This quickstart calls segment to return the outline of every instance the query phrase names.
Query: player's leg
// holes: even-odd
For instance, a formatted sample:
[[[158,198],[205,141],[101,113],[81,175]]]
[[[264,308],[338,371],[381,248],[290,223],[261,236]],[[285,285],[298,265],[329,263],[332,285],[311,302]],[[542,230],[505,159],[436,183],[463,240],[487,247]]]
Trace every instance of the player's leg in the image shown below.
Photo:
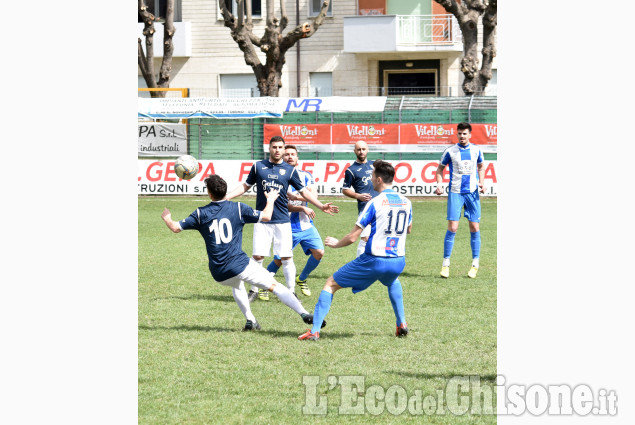
[[[325,318],[329,311],[333,300],[334,293],[341,288],[334,279],[332,275],[327,280],[323,289],[320,294],[313,313],[313,325],[311,330],[299,336],[298,339],[316,340],[319,339],[319,334],[320,330],[325,324]]]
[[[274,235],[275,225],[263,223],[255,223],[253,231],[253,250],[252,254],[253,258],[258,264],[262,266],[265,257],[269,257],[272,243],[274,240]],[[263,290],[259,291],[252,287],[249,292],[249,299],[253,302],[257,296],[261,300],[266,301],[270,298],[268,292]]]
[[[442,266],[440,276],[445,278],[449,277],[450,258],[452,253],[455,238],[459,223],[461,209],[463,205],[463,199],[461,194],[450,192],[449,191],[447,205],[447,215],[448,225],[444,240],[444,250]]]
[[[405,316],[405,311],[403,301],[403,291],[401,283],[398,278],[405,266],[405,257],[390,258],[380,259],[378,262],[380,268],[378,272],[379,279],[382,284],[387,287],[389,297],[396,319],[396,337],[402,337],[408,335],[408,329]]]
[[[232,289],[232,294],[235,301],[244,316],[246,320],[244,331],[256,330],[260,330],[261,328],[252,312],[250,308],[250,304],[246,290],[243,281],[238,277],[233,277],[218,283],[225,286],[230,286]]]
[[[479,267],[479,263],[481,243],[480,226],[481,210],[478,189],[475,192],[471,193],[469,197],[466,197],[465,209],[464,216],[468,219],[470,232],[470,242],[472,253],[472,265],[468,273],[468,277],[475,278],[478,272]]]
[[[303,251],[308,257],[307,261],[300,275],[296,278],[296,282],[305,296],[310,296],[311,293],[307,283],[307,280],[311,272],[319,265],[324,254],[324,246],[320,236],[315,227],[313,227],[303,232],[302,240],[300,241]]]
[[[296,268],[293,259],[293,255],[292,251],[293,247],[293,241],[291,225],[290,223],[281,223],[279,224],[274,224],[273,250],[275,255],[277,255],[281,258],[282,268],[286,284],[291,292],[295,293],[295,286]]]
[[[275,275],[279,269],[282,264],[281,259],[276,255],[275,254],[272,260],[267,267],[267,270]]]

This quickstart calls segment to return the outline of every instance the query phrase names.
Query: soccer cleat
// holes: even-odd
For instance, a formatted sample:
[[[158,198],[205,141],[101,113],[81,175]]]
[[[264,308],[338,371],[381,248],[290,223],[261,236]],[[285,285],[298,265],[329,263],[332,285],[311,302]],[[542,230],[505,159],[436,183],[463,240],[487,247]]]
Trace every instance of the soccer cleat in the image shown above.
[[[301,289],[302,293],[306,296],[310,296],[311,294],[311,292],[308,286],[306,278],[305,280],[300,280],[298,275],[296,278],[296,283]]]
[[[257,321],[253,322],[251,320],[247,320],[247,321],[243,330],[244,331],[261,330],[261,327]]]
[[[315,341],[319,340],[319,332],[316,332],[314,335],[310,330],[306,330],[308,331],[298,337],[299,340],[310,340]]]
[[[402,324],[396,327],[396,336],[399,337],[406,337],[409,331],[407,325],[407,323],[402,323]]]
[[[478,268],[473,266],[472,266],[467,275],[470,278],[476,278],[478,272]]]
[[[449,266],[443,266],[440,273],[440,276],[444,278],[448,278],[449,276]]]
[[[251,304],[252,303],[258,298],[258,292],[253,290],[250,290],[248,294],[248,300]]]
[[[305,314],[301,314],[302,320],[303,318],[304,323],[313,325],[313,315],[311,314],[303,313]],[[322,322],[321,328],[323,328],[326,326],[326,322],[324,319]]]
[[[269,299],[269,294],[267,290],[259,289],[258,290],[258,298],[263,301],[268,301]]]

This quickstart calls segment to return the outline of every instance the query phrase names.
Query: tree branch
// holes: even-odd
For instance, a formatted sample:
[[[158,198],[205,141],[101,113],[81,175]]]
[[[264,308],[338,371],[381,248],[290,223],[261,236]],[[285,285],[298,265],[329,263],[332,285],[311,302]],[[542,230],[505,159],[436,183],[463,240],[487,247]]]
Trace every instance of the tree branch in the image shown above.
[[[299,39],[311,37],[318,29],[322,24],[326,16],[330,2],[330,0],[324,0],[319,13],[312,21],[312,23],[306,22],[298,26],[291,31],[287,33],[281,42],[281,50],[284,51],[293,46]]]

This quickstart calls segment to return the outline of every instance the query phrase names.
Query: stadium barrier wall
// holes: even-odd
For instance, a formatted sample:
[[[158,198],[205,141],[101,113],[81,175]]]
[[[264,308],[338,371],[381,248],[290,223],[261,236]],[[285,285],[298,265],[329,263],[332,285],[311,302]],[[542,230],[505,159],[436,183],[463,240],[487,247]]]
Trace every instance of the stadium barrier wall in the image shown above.
[[[206,195],[204,180],[209,174],[218,174],[226,180],[229,192],[245,181],[255,160],[199,160],[199,173],[190,181],[179,179],[174,171],[174,159],[138,159],[138,195]],[[407,160],[409,161],[391,160],[390,163],[395,167],[396,175],[392,185],[395,190],[407,196],[434,196],[436,185],[435,173],[439,162],[435,161]],[[307,160],[299,161],[298,166],[302,169],[312,173],[319,194],[323,196],[335,196],[342,195],[341,190],[345,171],[354,158],[347,160]],[[485,178],[486,192],[484,196],[497,196],[496,161],[485,160]],[[448,168],[446,166],[444,180],[447,190]],[[245,195],[255,195],[255,187],[252,187]],[[354,156],[349,152],[349,157]]]

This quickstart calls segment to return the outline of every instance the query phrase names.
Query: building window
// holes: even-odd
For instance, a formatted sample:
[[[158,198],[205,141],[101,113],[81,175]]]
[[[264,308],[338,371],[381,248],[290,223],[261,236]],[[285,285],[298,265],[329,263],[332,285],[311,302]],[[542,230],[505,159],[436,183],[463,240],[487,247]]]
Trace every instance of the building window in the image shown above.
[[[309,97],[323,97],[332,96],[332,73],[328,72],[311,72],[310,75],[310,90]]]
[[[156,20],[158,20],[164,23],[167,9],[167,0],[145,0],[146,5],[148,11],[154,15]],[[174,15],[173,22],[182,22],[181,4],[181,0],[174,0]],[[140,15],[138,17],[138,22],[142,23],[143,21]]]
[[[310,0],[309,3],[309,16],[313,17],[318,15],[320,11],[323,0]],[[332,13],[332,9],[333,1],[335,0],[331,0],[329,4],[329,5],[326,16],[333,16]]]
[[[262,18],[262,0],[251,0],[252,8],[252,18]],[[228,9],[233,15],[237,17],[237,0],[232,0],[227,2]],[[218,2],[219,12],[221,10],[220,1]],[[221,14],[219,13],[219,19],[223,19]],[[246,17],[246,2],[244,11]],[[245,1],[251,1],[247,0]]]
[[[227,98],[259,97],[260,95],[255,76],[254,74],[220,74],[220,97]]]

